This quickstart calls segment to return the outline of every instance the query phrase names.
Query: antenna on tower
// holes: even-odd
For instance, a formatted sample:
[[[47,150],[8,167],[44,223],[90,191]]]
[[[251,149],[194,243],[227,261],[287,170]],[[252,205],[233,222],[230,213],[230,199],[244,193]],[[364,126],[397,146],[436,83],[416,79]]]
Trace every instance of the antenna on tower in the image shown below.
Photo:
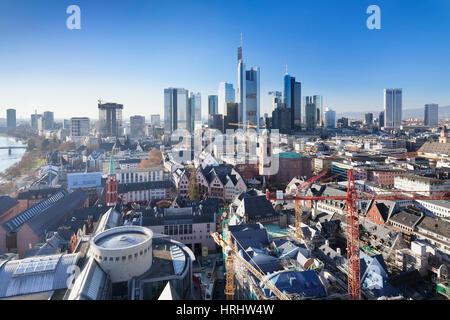
[[[243,34],[241,31],[241,48],[243,45]]]
[[[99,104],[103,104],[103,102],[102,98],[99,98],[98,101]]]
[[[286,61],[286,75],[290,74],[288,72],[288,64]]]

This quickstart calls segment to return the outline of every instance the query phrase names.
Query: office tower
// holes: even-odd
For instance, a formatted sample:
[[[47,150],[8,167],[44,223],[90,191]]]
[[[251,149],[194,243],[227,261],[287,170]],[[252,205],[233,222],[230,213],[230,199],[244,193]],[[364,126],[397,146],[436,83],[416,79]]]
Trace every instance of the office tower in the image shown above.
[[[70,129],[71,125],[71,120],[65,119],[63,121],[63,129]]]
[[[384,125],[387,128],[399,128],[402,123],[402,89],[384,89],[384,114],[385,118]]]
[[[322,127],[324,123],[323,118],[323,100],[322,96],[318,95],[314,95],[316,96],[313,96],[313,102],[316,108],[316,126],[318,127]]]
[[[130,132],[132,137],[141,137],[145,136],[145,118],[146,117],[137,115],[135,116],[131,116],[130,119]]]
[[[303,111],[302,114],[303,114],[302,121],[303,125],[308,126],[307,124],[306,115],[306,105],[310,104],[309,109],[309,121],[312,121],[312,104],[314,107],[314,128],[318,127],[322,127],[324,125],[323,114],[324,116],[323,109],[323,101],[322,96],[318,95],[313,95],[315,96],[305,96],[304,99]],[[311,129],[312,127],[311,123],[309,123],[309,128]]]
[[[221,82],[219,86],[218,101],[218,113],[220,113],[225,114],[226,112],[227,103],[232,103],[236,102],[236,94],[232,84],[225,82]]]
[[[316,106],[313,102],[312,100],[306,99],[305,101],[304,110],[305,108],[304,117],[304,124],[306,128],[307,131],[312,131],[316,129],[317,123],[317,110]]]
[[[291,123],[290,125],[292,130],[301,128],[301,83],[295,81],[295,77],[293,77],[288,74],[288,70],[286,70],[286,74],[284,79],[283,102],[287,108],[291,111]]]
[[[160,126],[161,121],[160,120],[160,115],[158,114],[154,115],[151,115],[151,125],[154,126]]]
[[[192,130],[191,127],[193,121],[191,119],[191,105],[189,102],[189,97],[188,90],[181,88],[169,88],[164,90],[164,125],[165,133],[169,134],[178,129],[184,129],[190,131]]]
[[[243,59],[242,50],[242,38],[241,40],[241,44],[238,48],[238,91],[237,100],[239,107],[238,113],[239,117],[238,119],[240,123],[248,124],[257,126],[259,129],[260,111],[260,69],[256,67],[247,70]]]
[[[54,113],[49,111],[47,111],[43,113],[43,130],[50,131],[54,129]]]
[[[384,127],[384,111],[382,111],[379,114],[378,124],[379,122],[379,128]]]
[[[106,136],[113,136],[118,137],[122,132],[122,115],[123,105],[115,103],[105,103],[103,104],[99,101],[98,107],[99,111],[99,131],[101,135]]]
[[[6,114],[7,112],[7,128],[10,129],[15,129],[16,127],[16,110],[14,109],[7,109]]]
[[[325,118],[325,127],[331,129],[337,128],[336,127],[336,111],[326,108],[325,113],[324,120]]]
[[[34,130],[38,130],[38,124],[39,118],[43,117],[42,116],[41,114],[37,114],[37,110],[36,110],[34,115],[33,113],[31,116],[31,128]]]
[[[208,114],[210,115],[215,114],[219,114],[218,107],[218,96],[216,95],[209,95],[208,98]]]
[[[424,114],[424,124],[425,126],[436,127],[438,126],[438,104],[427,104],[425,105]]]
[[[191,110],[191,116],[190,123],[191,130],[198,129],[196,128],[201,128],[202,124],[201,113],[201,95],[200,93],[196,93],[190,92],[189,97],[189,103]]]
[[[238,109],[239,111],[238,103],[227,103],[226,105],[224,117],[224,130],[231,129],[233,130],[238,128],[238,127],[230,125],[232,123],[236,124],[237,122],[238,124]]]
[[[210,114],[208,120],[208,127],[212,129],[216,129],[223,133],[224,131],[224,116],[221,114]]]
[[[89,118],[85,117],[74,117],[70,119],[70,130],[71,134],[69,134],[73,137],[80,137],[89,136],[90,128],[90,122]]]
[[[366,113],[365,116],[365,124],[368,125],[372,125],[373,123],[373,113]]]
[[[274,109],[272,113],[272,129],[278,129],[280,133],[285,134],[289,134],[291,131],[291,110],[287,108],[281,107],[277,107],[279,108]]]

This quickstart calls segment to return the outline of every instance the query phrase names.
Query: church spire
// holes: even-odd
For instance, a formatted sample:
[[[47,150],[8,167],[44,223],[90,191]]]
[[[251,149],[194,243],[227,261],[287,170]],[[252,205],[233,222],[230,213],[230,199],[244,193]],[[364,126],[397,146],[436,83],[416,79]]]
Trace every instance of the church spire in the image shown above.
[[[109,173],[107,174],[111,175],[115,175],[116,174],[116,170],[115,165],[113,154],[111,154],[110,159],[109,169]]]

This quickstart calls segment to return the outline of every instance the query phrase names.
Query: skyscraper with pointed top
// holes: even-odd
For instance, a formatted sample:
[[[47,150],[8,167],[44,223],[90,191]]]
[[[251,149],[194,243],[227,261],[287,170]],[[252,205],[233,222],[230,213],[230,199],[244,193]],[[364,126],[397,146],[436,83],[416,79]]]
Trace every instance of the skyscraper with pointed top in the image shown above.
[[[118,202],[118,184],[115,165],[114,158],[112,154],[111,153],[109,168],[109,170],[106,183],[106,205],[109,206],[116,206]]]
[[[238,49],[238,86],[237,90],[238,116],[238,121],[243,124],[256,125],[259,129],[260,115],[260,70],[257,66],[247,71],[243,57],[243,49],[242,32],[241,34],[241,43]]]

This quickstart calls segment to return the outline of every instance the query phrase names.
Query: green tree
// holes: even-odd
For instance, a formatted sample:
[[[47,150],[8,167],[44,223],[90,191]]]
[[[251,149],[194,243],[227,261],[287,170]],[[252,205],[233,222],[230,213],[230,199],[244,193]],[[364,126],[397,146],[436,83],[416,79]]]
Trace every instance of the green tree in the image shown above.
[[[194,170],[192,170],[190,176],[190,180],[188,189],[188,193],[190,200],[199,200],[200,198],[199,193],[199,189],[198,184]]]

